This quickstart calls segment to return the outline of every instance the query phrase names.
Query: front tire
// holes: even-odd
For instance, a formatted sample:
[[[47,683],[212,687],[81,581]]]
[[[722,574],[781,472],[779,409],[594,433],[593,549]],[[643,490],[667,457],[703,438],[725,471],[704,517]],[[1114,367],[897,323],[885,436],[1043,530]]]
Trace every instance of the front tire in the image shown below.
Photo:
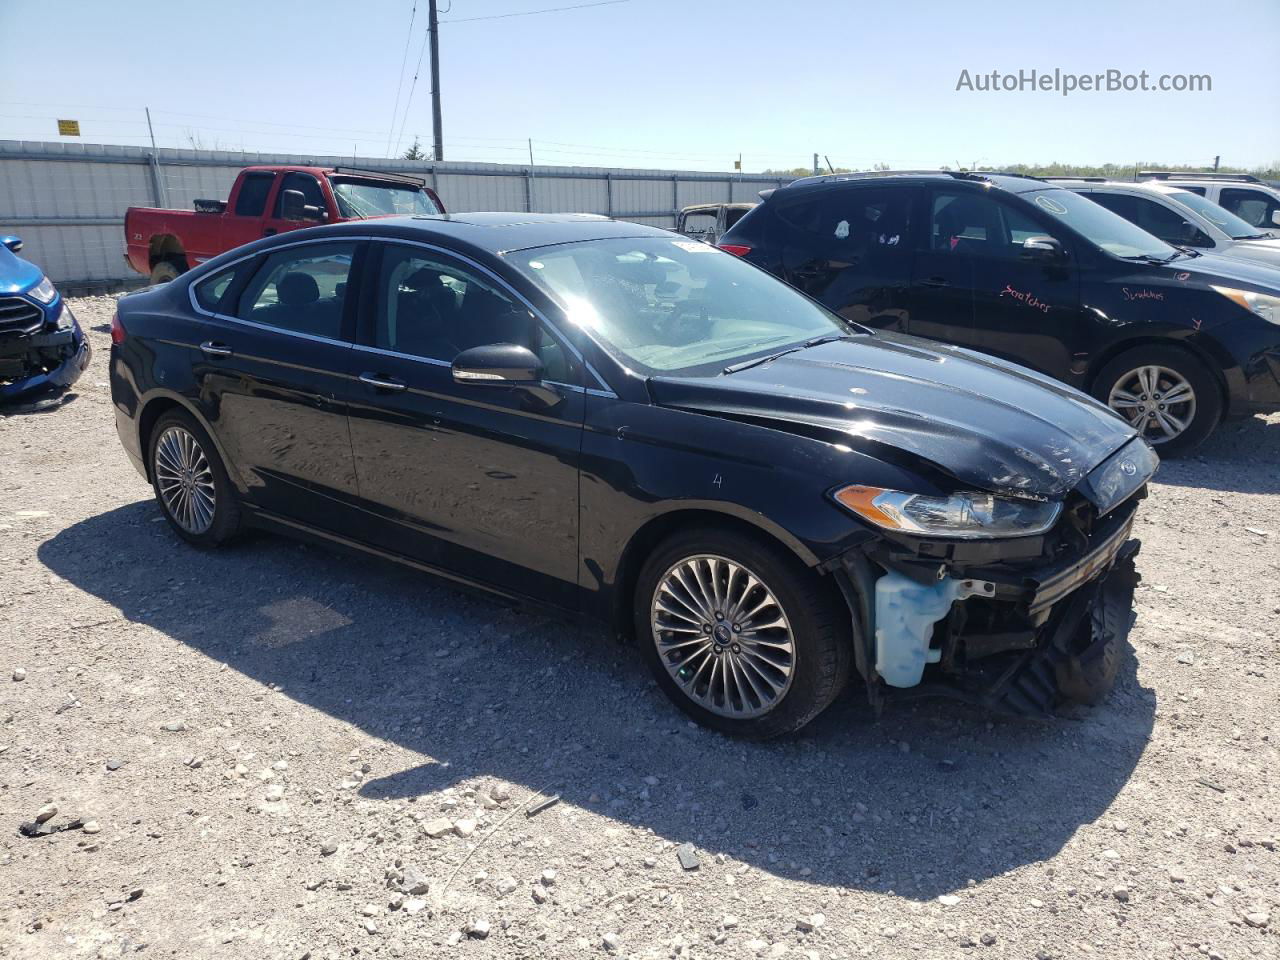
[[[701,724],[734,735],[761,740],[793,732],[812,720],[834,700],[849,679],[852,655],[848,612],[817,575],[781,549],[749,535],[712,528],[696,528],[664,540],[647,559],[638,578],[635,602],[635,633],[658,684],[680,708]]]
[[[205,547],[219,546],[235,536],[240,526],[240,511],[234,489],[209,435],[193,417],[185,412],[175,410],[162,414],[152,430],[149,447],[149,470],[157,501],[163,514],[177,534],[190,543]]]
[[[1206,365],[1191,353],[1178,347],[1153,344],[1133,348],[1117,356],[1100,371],[1094,382],[1093,395],[1126,419],[1165,457],[1177,457],[1191,452],[1213,432],[1223,415],[1223,397],[1217,381]]]

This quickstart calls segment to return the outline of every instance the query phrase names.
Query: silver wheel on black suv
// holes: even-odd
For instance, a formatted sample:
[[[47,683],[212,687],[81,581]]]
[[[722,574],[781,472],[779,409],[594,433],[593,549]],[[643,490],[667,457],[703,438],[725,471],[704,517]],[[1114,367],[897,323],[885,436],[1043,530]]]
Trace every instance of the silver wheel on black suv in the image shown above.
[[[1094,382],[1094,395],[1123,417],[1165,456],[1174,457],[1188,452],[1200,444],[1218,424],[1223,408],[1222,390],[1206,366],[1192,353],[1180,347],[1155,344],[1133,348],[1116,357],[1100,371]]]
[[[765,738],[791,732],[813,719],[842,690],[850,671],[849,613],[820,576],[778,547],[746,533],[710,528],[678,534],[661,543],[646,561],[637,581],[635,632],[660,686],[684,710],[700,722],[731,734]]]

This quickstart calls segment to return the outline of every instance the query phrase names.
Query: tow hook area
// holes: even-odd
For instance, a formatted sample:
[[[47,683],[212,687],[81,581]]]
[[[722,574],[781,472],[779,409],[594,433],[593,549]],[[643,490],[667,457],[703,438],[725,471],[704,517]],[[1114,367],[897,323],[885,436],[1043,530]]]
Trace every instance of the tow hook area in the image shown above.
[[[956,601],[972,596],[993,597],[996,585],[988,581],[951,578],[941,571],[936,583],[923,584],[896,571],[889,571],[875,582],[875,669],[887,685],[900,688],[915,687],[921,682],[926,664],[940,662],[942,650],[930,646],[935,623],[947,616]]]

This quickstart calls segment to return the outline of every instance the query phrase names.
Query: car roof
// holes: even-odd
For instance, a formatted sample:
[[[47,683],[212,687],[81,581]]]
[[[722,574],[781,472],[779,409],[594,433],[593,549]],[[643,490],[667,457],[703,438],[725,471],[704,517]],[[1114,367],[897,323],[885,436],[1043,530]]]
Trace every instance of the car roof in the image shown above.
[[[435,215],[398,216],[347,222],[314,228],[306,232],[318,236],[342,234],[377,235],[382,237],[461,244],[492,254],[559,244],[613,238],[648,238],[683,239],[669,230],[617,220],[594,214],[549,214],[518,212],[473,212]],[[298,236],[300,232],[291,232],[288,236]]]
[[[1012,193],[1020,193],[1049,188],[1053,185],[1040,178],[1014,173],[973,171],[909,170],[905,171],[877,171],[821,175],[801,178],[773,191],[763,191],[762,195],[789,194],[794,191],[804,191],[837,185],[890,181],[910,183],[936,183],[940,181],[949,181],[959,184],[970,184],[977,188],[997,188]]]
[[[1054,184],[1072,189],[1086,188],[1106,192],[1123,192],[1169,194],[1184,192],[1189,192],[1177,182],[1155,181],[1134,182],[1130,181],[1112,181],[1099,178],[1052,178]]]
[[[707,203],[688,205],[681,209],[682,213],[717,211],[722,208],[729,209],[741,209],[746,210],[753,209],[757,204],[750,202],[721,202],[719,203]]]

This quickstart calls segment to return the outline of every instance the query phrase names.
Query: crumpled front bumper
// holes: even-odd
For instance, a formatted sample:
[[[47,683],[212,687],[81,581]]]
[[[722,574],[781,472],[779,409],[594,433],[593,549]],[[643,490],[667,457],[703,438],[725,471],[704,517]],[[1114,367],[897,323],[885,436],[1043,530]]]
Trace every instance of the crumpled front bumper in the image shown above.
[[[69,329],[22,336],[0,336],[0,402],[12,402],[46,391],[69,387],[77,381],[89,364],[92,354],[91,345],[75,320]]]
[[[956,570],[937,567],[937,583],[917,581],[924,603],[917,603],[901,577],[885,571],[874,549],[856,548],[843,555],[834,573],[854,616],[855,664],[863,675],[872,704],[879,707],[890,697],[939,695],[968,700],[998,711],[1042,715],[1067,702],[1098,703],[1111,690],[1127,648],[1135,586],[1140,579],[1134,561],[1141,544],[1130,536],[1137,503],[1126,505],[1099,524],[1086,551],[1069,558],[1037,565],[993,563]],[[936,603],[941,592],[944,602],[922,620],[909,614]],[[897,589],[887,601],[878,585],[893,581]]]

